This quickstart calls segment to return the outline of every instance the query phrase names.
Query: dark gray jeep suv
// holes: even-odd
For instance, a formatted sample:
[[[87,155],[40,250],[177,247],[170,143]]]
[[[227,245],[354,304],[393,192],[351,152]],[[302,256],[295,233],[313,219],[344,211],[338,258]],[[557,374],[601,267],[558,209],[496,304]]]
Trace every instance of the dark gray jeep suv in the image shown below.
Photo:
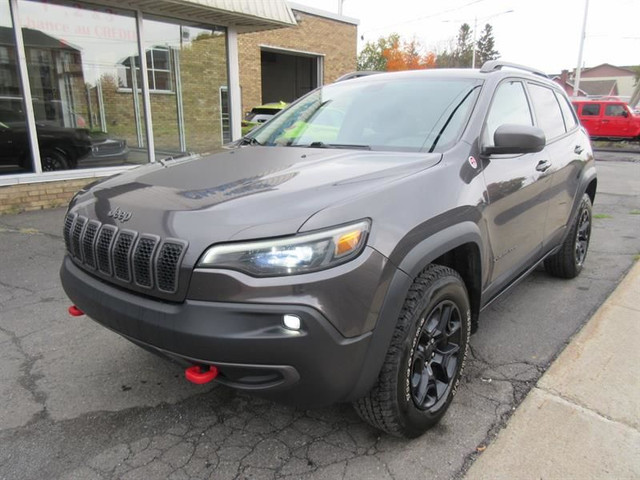
[[[71,314],[85,314],[140,346],[188,365],[185,376],[196,383],[212,381],[306,407],[350,401],[364,420],[393,435],[418,436],[443,416],[458,387],[468,350],[469,335],[477,328],[479,312],[541,262],[551,274],[571,279],[580,272],[587,253],[591,226],[591,207],[596,191],[596,174],[589,140],[563,91],[538,71],[494,61],[477,70],[434,70],[381,74],[342,81],[313,91],[224,152],[204,157],[153,163],[92,185],[74,196],[63,226],[67,250],[60,275],[72,303]]]

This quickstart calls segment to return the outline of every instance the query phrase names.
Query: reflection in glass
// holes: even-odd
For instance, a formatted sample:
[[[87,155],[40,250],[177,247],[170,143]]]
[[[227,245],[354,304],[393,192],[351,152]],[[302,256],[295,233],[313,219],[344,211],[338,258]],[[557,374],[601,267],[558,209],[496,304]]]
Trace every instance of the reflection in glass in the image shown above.
[[[156,158],[176,157],[189,152],[203,153],[211,151],[230,140],[226,59],[226,37],[223,30],[202,28],[146,19],[143,26],[145,39],[148,81],[150,92]],[[127,70],[126,64],[123,73]]]
[[[110,166],[148,162],[141,94],[134,94],[138,89],[121,85],[119,71],[126,60],[135,68],[138,57],[136,23],[133,13],[83,5],[67,6],[24,0],[18,0],[23,35],[43,171]]]
[[[8,0],[0,0],[0,174],[28,173],[32,171],[32,160],[21,86],[18,67],[15,41]]]

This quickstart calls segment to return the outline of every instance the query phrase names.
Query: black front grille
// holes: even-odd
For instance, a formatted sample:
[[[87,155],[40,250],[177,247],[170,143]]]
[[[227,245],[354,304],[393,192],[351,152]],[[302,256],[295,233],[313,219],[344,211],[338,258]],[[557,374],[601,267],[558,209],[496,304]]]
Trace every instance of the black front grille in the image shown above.
[[[142,234],[129,230],[120,230],[112,225],[103,225],[98,221],[74,214],[67,214],[63,229],[63,233],[67,250],[75,260],[85,267],[96,271],[102,277],[119,284],[127,284],[142,287],[146,290],[157,289],[158,295],[178,292],[178,280],[181,263],[187,248],[187,243],[174,239],[162,239],[154,235]]]
[[[76,215],[74,214],[66,214],[63,230],[63,235],[67,251],[71,252],[71,231]]]
[[[97,267],[96,263],[94,249],[94,242],[97,232],[99,228],[99,223],[95,221],[91,221],[87,226],[82,240],[82,251],[83,255],[84,263],[93,269]]]
[[[101,229],[97,239],[95,248],[98,264],[98,268],[103,274],[112,275],[110,252],[111,247],[115,233],[117,229],[105,224]]]
[[[115,276],[119,279],[127,282],[131,281],[130,259],[132,246],[135,239],[135,233],[127,231],[121,231],[118,235],[113,248],[113,263]]]
[[[82,254],[81,249],[81,236],[83,232],[84,227],[87,221],[87,217],[78,217],[74,223],[72,232],[71,237],[71,253],[76,257],[80,259]]]
[[[152,283],[153,275],[152,277],[151,260],[158,242],[157,238],[145,237],[141,237],[137,244],[136,248],[133,255],[133,269],[135,282],[141,286],[150,288],[154,285]]]
[[[184,249],[184,245],[173,241],[168,241],[163,244],[159,252],[157,262],[157,283],[160,290],[167,292],[173,292],[176,290],[178,266],[181,260]]]

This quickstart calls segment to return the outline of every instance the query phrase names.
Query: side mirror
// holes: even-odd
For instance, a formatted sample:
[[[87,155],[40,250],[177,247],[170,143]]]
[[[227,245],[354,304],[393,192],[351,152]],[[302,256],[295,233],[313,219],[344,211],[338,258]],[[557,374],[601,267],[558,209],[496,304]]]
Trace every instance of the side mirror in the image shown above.
[[[626,118],[629,116],[629,113],[625,110],[622,111],[622,116]]]
[[[494,134],[494,146],[483,146],[482,153],[486,155],[501,154],[520,154],[540,152],[544,147],[546,143],[546,138],[544,133],[541,128],[527,125],[503,124],[497,128]]]

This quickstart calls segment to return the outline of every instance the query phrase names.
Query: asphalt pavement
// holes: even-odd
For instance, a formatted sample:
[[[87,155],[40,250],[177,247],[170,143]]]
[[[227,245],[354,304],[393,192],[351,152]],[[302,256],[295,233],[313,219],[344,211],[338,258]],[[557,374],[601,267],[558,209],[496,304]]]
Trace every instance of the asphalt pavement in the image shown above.
[[[185,382],[181,369],[135,346],[84,317],[69,317],[66,310],[69,304],[58,282],[58,271],[64,250],[61,230],[63,209],[0,217],[0,479],[215,478],[326,478],[461,479],[477,458],[484,463],[502,436],[521,415],[515,408],[527,408],[538,395],[555,395],[567,380],[557,373],[555,383],[541,388],[540,377],[620,283],[640,254],[640,163],[619,156],[598,163],[599,177],[592,242],[585,267],[579,278],[569,281],[556,279],[539,270],[481,314],[480,330],[471,339],[472,354],[456,399],[440,424],[422,437],[409,441],[392,438],[365,425],[346,404],[318,410],[294,409],[246,395],[221,386],[198,387]],[[576,427],[559,414],[554,423],[558,432],[569,432]],[[616,333],[624,338],[631,334],[625,330]],[[509,478],[533,478],[522,469],[523,476]]]

